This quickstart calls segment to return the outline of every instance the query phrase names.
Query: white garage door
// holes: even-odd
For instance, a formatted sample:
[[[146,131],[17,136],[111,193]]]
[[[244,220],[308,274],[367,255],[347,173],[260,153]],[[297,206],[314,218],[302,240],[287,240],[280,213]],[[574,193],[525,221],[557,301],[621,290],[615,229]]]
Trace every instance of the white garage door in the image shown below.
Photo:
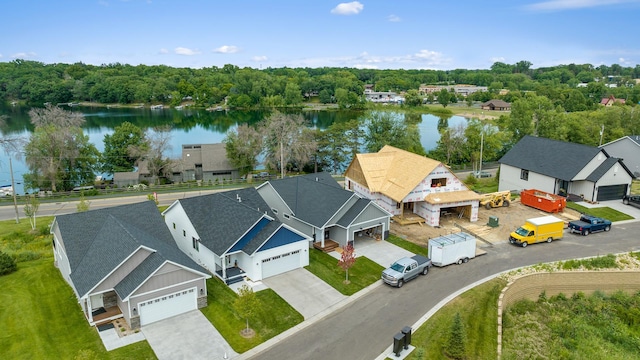
[[[142,326],[193,310],[197,309],[197,292],[195,287],[190,289],[167,295],[154,299],[143,302],[138,304],[138,308],[140,313],[140,322]]]
[[[300,249],[295,251],[279,255],[266,259],[262,260],[262,274],[263,279],[272,276],[276,275],[292,270],[296,269],[300,267]]]

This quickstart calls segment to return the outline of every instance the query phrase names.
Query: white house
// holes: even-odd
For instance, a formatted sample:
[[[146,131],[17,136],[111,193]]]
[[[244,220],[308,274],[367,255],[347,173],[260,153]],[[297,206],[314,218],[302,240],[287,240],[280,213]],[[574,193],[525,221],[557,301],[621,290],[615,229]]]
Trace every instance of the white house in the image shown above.
[[[479,195],[472,191],[441,162],[387,145],[377,153],[357,154],[345,172],[345,188],[352,191],[361,196],[372,200],[385,210],[395,216],[402,218],[409,214],[415,214],[425,219],[426,224],[433,226],[439,226],[441,215],[451,213],[468,219],[473,222],[478,220]]]
[[[193,260],[229,284],[247,278],[256,281],[291,270],[303,267],[309,264],[309,238],[302,233],[280,222],[254,187],[177,200],[163,212],[167,226],[179,248]]]
[[[633,135],[631,136],[625,136],[600,146],[600,148],[604,149],[610,156],[620,158],[636,178],[640,176],[640,135]]]
[[[500,170],[499,191],[520,191],[524,189],[536,189],[555,194],[566,196],[570,194],[578,196],[590,201],[600,201],[620,199],[629,192],[631,182],[634,177],[621,159],[612,157],[603,149],[585,145],[571,143],[531,136],[525,136],[499,160]]]

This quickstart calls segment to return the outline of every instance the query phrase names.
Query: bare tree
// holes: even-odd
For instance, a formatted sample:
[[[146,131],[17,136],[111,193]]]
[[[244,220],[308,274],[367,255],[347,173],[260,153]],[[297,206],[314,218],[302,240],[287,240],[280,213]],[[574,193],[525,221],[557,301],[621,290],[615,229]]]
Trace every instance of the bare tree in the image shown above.
[[[266,164],[280,169],[281,177],[285,176],[287,164],[292,164],[300,169],[308,162],[317,149],[317,145],[311,129],[307,128],[304,118],[300,115],[287,115],[277,112],[272,115],[262,124],[261,131],[264,137],[265,150],[266,154],[265,159]]]
[[[5,136],[3,131],[3,135],[0,138],[0,147],[5,153],[9,159],[9,169],[11,177],[11,184],[14,207],[16,219],[16,223],[19,223],[19,216],[17,204],[16,193],[12,162],[12,157],[15,157],[18,161],[21,157],[20,149],[24,146],[24,138],[20,137],[13,137]],[[6,124],[7,115],[0,115],[0,129],[4,128]]]
[[[54,106],[49,105],[45,108],[29,110],[31,121],[35,128],[25,149],[25,159],[31,170],[42,175],[46,179],[50,181],[52,190],[57,192],[57,184],[58,176],[64,169],[65,161],[73,162],[80,154],[80,148],[77,144],[81,141],[82,131],[81,127],[85,121],[82,114],[73,113]]]
[[[156,127],[146,134],[148,141],[145,146],[137,147],[131,147],[129,150],[133,157],[137,157],[144,161],[149,172],[154,180],[154,182],[159,181],[159,177],[166,175],[171,169],[174,162],[164,155],[173,148],[170,143],[171,139],[171,126],[159,126],[161,127]]]

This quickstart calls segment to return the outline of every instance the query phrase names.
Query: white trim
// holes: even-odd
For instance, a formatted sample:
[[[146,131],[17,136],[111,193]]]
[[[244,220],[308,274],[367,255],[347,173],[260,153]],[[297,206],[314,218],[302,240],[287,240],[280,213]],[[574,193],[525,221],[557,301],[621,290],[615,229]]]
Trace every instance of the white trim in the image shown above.
[[[273,231],[265,240],[265,241],[260,244],[253,253],[249,254],[250,258],[251,257],[255,256],[258,251],[271,239],[274,234],[284,227],[284,228],[289,230],[303,237],[304,238],[296,242],[305,241],[307,242],[313,239],[307,235],[288,225],[280,222],[280,226]],[[292,243],[288,243],[277,247],[276,248],[287,245],[294,244]],[[272,249],[268,249],[271,250],[276,249],[274,248]]]
[[[163,267],[167,264],[171,263],[172,264],[182,268],[185,270],[193,272],[199,274],[203,274],[192,269],[188,268],[167,260],[159,266],[146,278],[135,288],[132,290],[128,296],[122,299],[122,301],[128,301],[133,298],[140,295],[132,296],[130,295],[133,294],[141,287],[152,277]],[[177,283],[161,288],[155,289],[151,291],[142,294],[146,294],[150,293],[164,289],[170,288],[178,285],[188,283],[192,281],[197,281],[204,280],[201,278],[199,279],[194,279],[183,282]],[[205,278],[211,278],[210,274],[209,276]]]
[[[241,235],[228,247],[218,256],[222,256],[226,254],[229,254],[229,252],[239,241],[241,239],[248,233],[264,218],[268,220],[271,218],[269,217],[264,214],[262,214],[262,216],[255,222]],[[274,220],[269,220],[272,221]]]

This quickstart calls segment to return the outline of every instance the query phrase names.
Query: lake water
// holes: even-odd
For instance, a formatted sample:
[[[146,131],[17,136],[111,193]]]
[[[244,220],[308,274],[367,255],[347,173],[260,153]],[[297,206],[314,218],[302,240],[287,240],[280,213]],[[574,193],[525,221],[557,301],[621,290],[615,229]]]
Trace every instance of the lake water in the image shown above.
[[[103,143],[104,135],[113,133],[115,127],[126,121],[130,122],[143,129],[147,129],[162,125],[172,126],[171,139],[172,150],[165,155],[174,158],[181,158],[182,144],[220,143],[228,131],[242,124],[254,125],[266,117],[268,113],[257,111],[219,111],[162,109],[161,110],[117,108],[113,109],[99,108],[71,108],[72,112],[81,112],[85,117],[86,122],[83,131],[100,152],[104,149]],[[28,114],[28,108],[0,108],[0,115],[6,115],[6,126],[0,129],[3,136],[22,136],[27,138],[33,129]],[[325,129],[336,121],[344,121],[366,116],[363,112],[336,111],[310,111],[301,113],[313,128]],[[433,149],[439,139],[438,123],[442,121],[439,117],[424,113],[418,126],[422,145],[426,151]],[[29,170],[22,160],[13,159],[13,172],[17,194],[23,194],[22,177]],[[11,184],[11,174],[9,170],[9,158],[4,152],[0,152],[0,186]],[[456,127],[467,122],[464,117],[452,116],[445,123],[450,127]]]

